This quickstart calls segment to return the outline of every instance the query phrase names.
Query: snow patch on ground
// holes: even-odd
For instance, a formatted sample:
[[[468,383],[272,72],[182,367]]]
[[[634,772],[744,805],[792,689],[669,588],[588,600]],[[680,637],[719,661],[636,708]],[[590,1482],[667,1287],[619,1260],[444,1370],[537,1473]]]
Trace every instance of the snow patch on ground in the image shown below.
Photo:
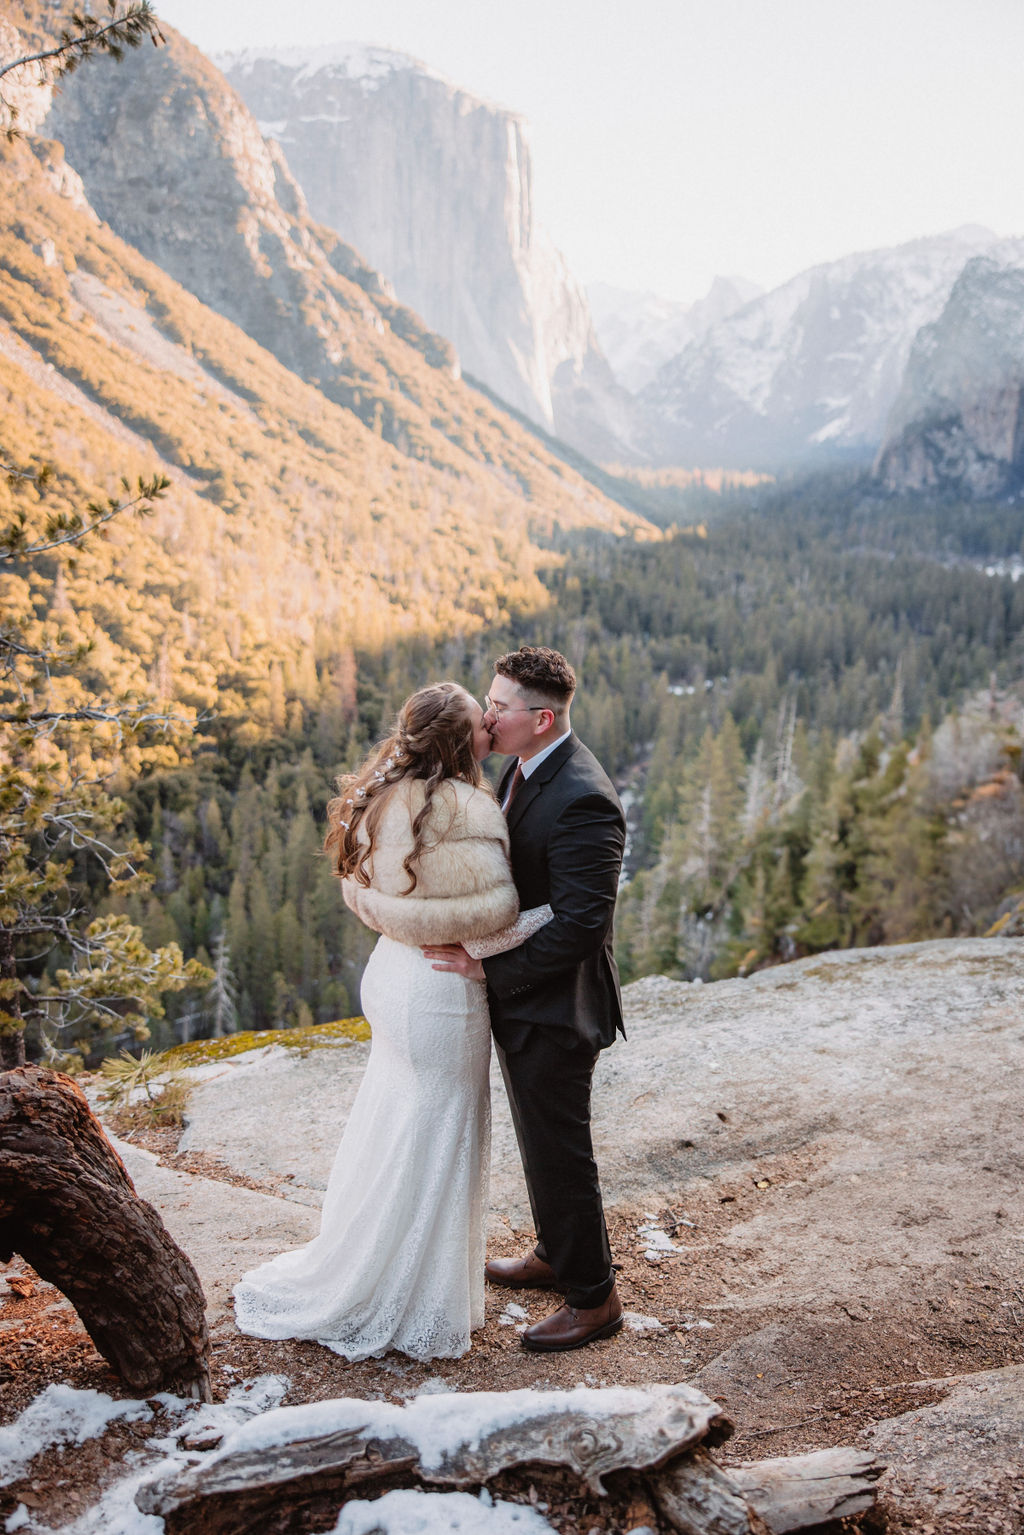
[[[5,1486],[16,1480],[36,1455],[52,1447],[74,1443],[81,1444],[102,1434],[111,1422],[123,1418],[133,1421],[151,1416],[151,1410],[144,1401],[114,1401],[109,1395],[93,1390],[79,1390],[64,1384],[50,1384],[25,1410],[15,1422],[0,1430],[0,1486]]]
[[[331,1535],[412,1535],[501,1535],[548,1535],[553,1527],[534,1508],[491,1499],[485,1490],[477,1497],[465,1492],[433,1493],[409,1489],[390,1491],[376,1501],[353,1500],[345,1504]]]
[[[61,1528],[61,1535],[163,1535],[163,1519],[141,1513],[134,1501],[138,1488],[152,1477],[161,1477],[203,1461],[208,1453],[180,1448],[183,1440],[226,1433],[254,1415],[277,1409],[291,1382],[283,1375],[262,1375],[235,1385],[222,1404],[206,1404],[164,1393],[144,1401],[115,1401],[103,1393],[56,1384],[47,1387],[12,1424],[0,1431],[0,1486],[15,1481],[41,1451],[97,1438],[115,1420],[139,1421],[161,1412],[166,1416],[168,1433],[149,1439],[148,1448],[160,1454],[140,1465],[138,1452],[132,1473],[110,1486],[97,1503],[72,1523]],[[4,1524],[8,1535],[23,1529],[33,1535],[50,1535],[50,1527],[34,1521],[25,1504],[19,1504]]]
[[[648,1261],[658,1263],[666,1254],[677,1253],[683,1249],[673,1243],[665,1231],[658,1224],[646,1224],[638,1227],[638,1235],[644,1239],[646,1244],[644,1255]]]
[[[663,1323],[657,1318],[629,1311],[625,1311],[623,1315],[623,1323],[628,1330],[639,1335],[661,1332],[666,1330]]]

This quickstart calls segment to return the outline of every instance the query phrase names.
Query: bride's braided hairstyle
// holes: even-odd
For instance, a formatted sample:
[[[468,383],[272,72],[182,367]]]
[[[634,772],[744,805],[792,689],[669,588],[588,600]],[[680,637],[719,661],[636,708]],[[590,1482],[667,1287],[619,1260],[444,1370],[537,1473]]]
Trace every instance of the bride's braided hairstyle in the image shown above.
[[[337,778],[338,795],[327,804],[329,827],[324,846],[334,861],[336,872],[367,887],[371,881],[370,862],[379,821],[396,784],[409,777],[426,780],[425,802],[412,823],[413,848],[402,864],[411,880],[406,895],[414,891],[417,880],[413,866],[423,847],[423,831],[435,792],[444,779],[457,778],[479,787],[484,779],[473,749],[473,727],[468,708],[469,696],[459,684],[447,681],[421,688],[402,704],[393,733],[371,753],[358,772]]]

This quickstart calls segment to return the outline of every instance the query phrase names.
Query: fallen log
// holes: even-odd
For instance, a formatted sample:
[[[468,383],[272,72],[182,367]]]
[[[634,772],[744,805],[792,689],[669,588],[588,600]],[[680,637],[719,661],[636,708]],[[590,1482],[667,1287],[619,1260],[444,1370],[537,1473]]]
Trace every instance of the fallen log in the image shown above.
[[[132,1390],[145,1396],[161,1389],[210,1401],[209,1346],[203,1291],[192,1263],[172,1240],[155,1209],[138,1197],[126,1171],[72,1077],[27,1065],[0,1074],[0,1260],[8,1262],[16,1252],[72,1302],[97,1349]]]
[[[716,1466],[704,1449],[698,1448],[676,1460],[650,1478],[650,1484],[658,1509],[679,1535],[767,1535],[767,1526],[727,1472]]]
[[[135,1496],[140,1510],[164,1518],[166,1535],[238,1535],[257,1529],[264,1535],[333,1529],[340,1506],[351,1497],[372,1498],[394,1488],[479,1489],[500,1478],[499,1496],[508,1496],[509,1473],[538,1482],[555,1467],[577,1477],[580,1499],[640,1486],[678,1535],[776,1535],[870,1506],[881,1464],[855,1450],[835,1450],[725,1469],[717,1467],[706,1450],[732,1433],[731,1425],[715,1402],[690,1387],[659,1385],[636,1389],[459,1393],[418,1398],[404,1405],[341,1399],[270,1411],[233,1431],[205,1462],[141,1486]]]
[[[850,1448],[840,1447],[788,1457],[749,1463],[729,1468],[727,1474],[749,1503],[754,1506],[773,1535],[802,1529],[867,1511],[875,1499],[875,1485],[886,1466],[870,1454]]]
[[[350,1496],[366,1497],[395,1485],[464,1489],[484,1486],[494,1477],[515,1467],[567,1467],[580,1478],[581,1492],[604,1493],[604,1479],[616,1472],[654,1469],[702,1441],[721,1442],[733,1429],[717,1404],[692,1387],[660,1385],[639,1389],[461,1393],[417,1398],[404,1406],[344,1399],[274,1410],[234,1431],[207,1464],[140,1487],[135,1499],[140,1510],[163,1517],[168,1535],[238,1535],[256,1528],[265,1533],[333,1528],[339,1506]]]

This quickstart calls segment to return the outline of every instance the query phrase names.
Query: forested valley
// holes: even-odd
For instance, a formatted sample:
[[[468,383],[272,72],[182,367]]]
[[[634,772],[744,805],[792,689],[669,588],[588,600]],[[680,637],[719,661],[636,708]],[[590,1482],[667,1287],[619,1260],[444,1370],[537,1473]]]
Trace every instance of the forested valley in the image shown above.
[[[651,972],[713,980],[823,949],[1016,928],[1024,886],[1024,799],[1022,765],[1024,583],[1013,580],[1012,562],[1022,551],[1018,509],[878,499],[863,480],[834,478],[717,492],[698,486],[664,494],[664,540],[640,543],[593,533],[566,536],[541,570],[548,602],[496,627],[352,648],[338,668],[277,668],[250,692],[250,712],[270,725],[256,740],[237,714],[212,715],[190,755],[137,781],[128,791],[132,829],[149,845],[154,881],[149,892],[104,901],[137,921],[151,947],[174,941],[219,971],[232,1027],[267,1028],[326,1021],[359,1011],[358,978],[373,940],[347,912],[319,847],[331,781],[384,732],[400,699],[431,677],[454,677],[481,696],[495,655],[518,642],[551,643],[569,654],[582,678],[573,722],[625,789],[633,832],[617,927],[619,961],[626,981]],[[208,995],[172,998],[156,1044],[215,1027],[217,984]]]

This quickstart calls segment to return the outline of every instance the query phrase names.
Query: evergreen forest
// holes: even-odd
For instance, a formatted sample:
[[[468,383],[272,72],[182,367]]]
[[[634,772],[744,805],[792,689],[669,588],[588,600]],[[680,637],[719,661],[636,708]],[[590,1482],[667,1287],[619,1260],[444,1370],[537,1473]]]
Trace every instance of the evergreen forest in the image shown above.
[[[893,503],[858,481],[823,480],[722,495],[701,524],[669,522],[658,544],[583,533],[566,538],[541,570],[548,600],[502,624],[352,649],[348,687],[311,700],[299,675],[279,675],[271,731],[242,745],[234,721],[212,719],[188,760],[149,772],[127,792],[132,830],[149,845],[154,884],[120,903],[153,947],[171,943],[230,975],[237,1028],[286,1027],[358,1013],[358,980],[373,939],[348,913],[318,848],[330,782],[384,732],[400,699],[426,680],[449,675],[482,695],[496,654],[518,643],[550,643],[570,656],[582,679],[573,723],[622,784],[630,811],[629,878],[621,894],[616,948],[625,981],[650,973],[714,980],[828,948],[1013,930],[1024,891],[1024,797],[1022,767],[1024,585],[997,567],[1021,552],[1020,520],[1013,508]],[[204,998],[173,998],[162,1033],[210,1032],[217,986]]]

